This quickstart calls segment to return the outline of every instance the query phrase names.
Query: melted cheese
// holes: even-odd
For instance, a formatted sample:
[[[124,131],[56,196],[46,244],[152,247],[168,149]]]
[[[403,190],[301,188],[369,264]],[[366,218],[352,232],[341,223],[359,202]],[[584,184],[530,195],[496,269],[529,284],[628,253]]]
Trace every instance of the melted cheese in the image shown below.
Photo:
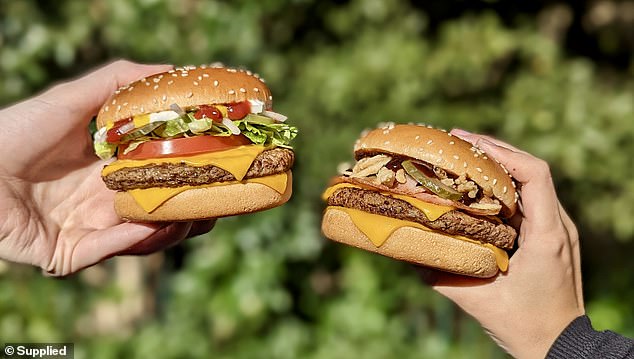
[[[345,212],[349,215],[356,227],[369,238],[369,239],[376,247],[380,247],[395,230],[404,227],[412,227],[427,231],[433,231],[433,230],[418,223],[378,215],[354,209],[342,207],[332,207]],[[508,254],[503,250],[490,244],[482,243],[472,240],[462,236],[451,236],[454,238],[473,243],[490,249],[495,255],[497,265],[501,271],[505,272],[508,268]]]
[[[429,220],[434,221],[444,214],[454,209],[453,207],[447,206],[443,206],[425,202],[415,198],[403,195],[384,192],[380,192],[381,194],[400,199],[407,202],[423,212]],[[360,188],[362,187],[347,183],[340,183],[326,189],[322,196],[325,201],[338,189],[347,187]]]
[[[229,172],[238,180],[242,180],[256,157],[264,151],[265,147],[260,145],[245,145],[230,150],[211,152],[193,156],[177,157],[161,158],[142,160],[118,160],[107,166],[102,171],[102,177],[123,168],[136,167],[141,167],[146,165],[167,163],[178,164],[186,164],[190,166],[199,167],[209,165],[213,165]]]
[[[190,189],[211,187],[252,183],[258,183],[271,188],[282,195],[287,189],[288,175],[285,173],[262,177],[249,179],[241,181],[219,182],[209,184],[200,186],[185,186],[173,188],[160,188],[136,189],[128,191],[139,205],[148,213],[152,212],[167,200],[185,191]]]

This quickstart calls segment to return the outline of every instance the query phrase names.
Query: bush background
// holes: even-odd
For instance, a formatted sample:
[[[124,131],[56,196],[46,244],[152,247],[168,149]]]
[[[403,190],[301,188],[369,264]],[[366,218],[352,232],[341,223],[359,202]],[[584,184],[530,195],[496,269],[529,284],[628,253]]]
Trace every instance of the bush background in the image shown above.
[[[323,205],[319,196],[339,162],[351,160],[352,143],[361,130],[382,121],[423,122],[445,128],[459,127],[495,135],[549,161],[562,202],[576,221],[581,233],[587,310],[596,327],[634,336],[634,160],[634,1],[440,1],[358,0],[333,2],[304,0],[220,1],[173,0],[53,1],[0,1],[0,104],[6,105],[120,56],[142,62],[197,64],[219,61],[256,70],[266,79],[275,96],[275,107],[299,127],[294,198],[285,206],[265,212],[220,220],[212,233],[188,241],[168,251],[143,258],[117,258],[63,280],[44,278],[33,268],[0,262],[0,342],[76,342],[76,358],[448,358],[506,358],[470,317],[423,285],[409,266],[323,241],[318,229]]]

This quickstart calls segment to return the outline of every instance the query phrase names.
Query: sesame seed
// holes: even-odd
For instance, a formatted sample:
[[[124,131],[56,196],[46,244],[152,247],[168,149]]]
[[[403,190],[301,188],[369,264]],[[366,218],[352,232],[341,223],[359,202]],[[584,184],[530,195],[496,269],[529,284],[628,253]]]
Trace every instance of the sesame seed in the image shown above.
[[[243,93],[246,93],[246,89],[242,88],[240,88],[239,91]]]
[[[450,145],[454,145],[456,143],[454,141],[450,141],[449,143]]]
[[[390,143],[390,141],[385,141],[384,143],[385,145],[389,145]]]
[[[173,78],[174,77],[178,77],[178,74],[174,73],[172,73]]]
[[[463,163],[463,167],[466,168],[468,167],[466,166],[468,166],[466,161],[464,162]]]
[[[123,106],[127,106],[128,104],[128,102],[125,102],[121,105]]]
[[[131,86],[126,90],[131,91],[132,91],[134,87],[132,86]]]
[[[251,76],[252,74],[252,72],[248,70],[246,71],[247,75]]]
[[[481,168],[479,167],[477,167],[476,170],[480,173],[482,173],[483,172]]]
[[[436,161],[438,163],[440,163],[442,159],[441,158],[437,158]]]
[[[161,82],[160,81],[161,79],[157,77],[158,78],[154,78],[153,81],[155,83]]]
[[[443,154],[443,150],[441,149],[437,152],[442,155]]]
[[[269,100],[272,100],[273,98],[273,96],[271,95],[269,95]]]
[[[504,186],[503,188],[503,192],[504,194],[507,193],[508,189],[507,190],[507,186]]]
[[[483,175],[484,180],[487,181],[489,180],[489,177],[485,175],[484,177]]]
[[[194,86],[198,86],[199,84],[199,82],[195,81],[193,83]]]
[[[190,91],[191,92],[186,93],[185,96],[185,97],[189,97],[187,98],[194,96],[194,93]]]
[[[213,85],[216,86],[218,86],[219,82],[216,80],[215,79]]]
[[[106,112],[109,110],[109,106],[105,106],[104,109],[105,113]]]
[[[233,90],[229,90],[228,92],[230,95],[235,94],[235,91]]]
[[[162,74],[161,74],[157,77],[160,79],[161,79],[165,76]]]
[[[199,76],[197,77],[198,81],[202,81],[202,76]]]
[[[420,138],[420,137],[418,134],[415,138],[415,140],[419,140]]]
[[[459,160],[459,156],[458,155],[454,155],[453,157],[455,160]]]
[[[157,98],[153,98],[153,102],[154,104],[158,104],[158,102]]]
[[[152,84],[150,82],[146,81],[143,83],[147,86],[150,86]]]
[[[253,77],[260,79],[258,78],[260,78],[259,74],[255,73],[254,72]]]
[[[210,77],[208,76],[210,75],[206,73],[205,72],[202,76],[206,78]]]
[[[116,104],[116,99],[113,99],[111,104],[114,105]]]
[[[186,72],[182,72],[181,75],[183,77],[187,77],[188,75],[188,73]]]
[[[493,185],[496,185],[498,181],[497,179],[493,179]]]
[[[144,111],[144,107],[142,105],[139,110],[142,112]]]
[[[485,155],[484,157],[483,155],[483,159],[486,160],[489,158]]]
[[[515,182],[512,181],[511,183],[513,188],[516,188]]]
[[[256,92],[259,92],[259,88],[255,87],[253,90]]]
[[[155,90],[157,90],[159,87],[159,85],[156,85],[152,88]]]
[[[174,83],[174,81],[173,80],[169,80],[168,83],[168,85],[170,85]]]
[[[430,145],[434,142],[432,140],[428,140],[427,143],[429,145]]]
[[[162,96],[162,101],[165,102],[167,101],[167,96],[165,95]]]
[[[120,111],[121,109],[121,105],[117,105],[117,111]]]

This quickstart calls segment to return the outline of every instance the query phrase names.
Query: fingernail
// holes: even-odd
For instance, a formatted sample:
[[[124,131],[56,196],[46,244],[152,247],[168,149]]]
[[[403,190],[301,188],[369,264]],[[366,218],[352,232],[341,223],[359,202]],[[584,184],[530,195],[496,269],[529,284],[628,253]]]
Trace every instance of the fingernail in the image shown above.
[[[455,128],[450,131],[452,133],[450,134],[456,135],[460,137],[461,136],[468,136],[472,135],[472,133],[462,129],[458,128]]]

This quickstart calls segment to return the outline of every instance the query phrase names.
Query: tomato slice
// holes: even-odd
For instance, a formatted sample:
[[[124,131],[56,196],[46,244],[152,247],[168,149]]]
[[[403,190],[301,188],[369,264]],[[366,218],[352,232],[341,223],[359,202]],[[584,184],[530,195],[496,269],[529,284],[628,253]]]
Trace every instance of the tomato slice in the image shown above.
[[[126,154],[123,154],[128,145],[120,145],[117,157],[120,159],[131,159],[135,160],[166,157],[177,157],[224,150],[239,146],[253,144],[250,140],[243,135],[221,136],[215,136],[204,135],[200,136],[161,140],[152,140],[138,145],[138,147]]]

